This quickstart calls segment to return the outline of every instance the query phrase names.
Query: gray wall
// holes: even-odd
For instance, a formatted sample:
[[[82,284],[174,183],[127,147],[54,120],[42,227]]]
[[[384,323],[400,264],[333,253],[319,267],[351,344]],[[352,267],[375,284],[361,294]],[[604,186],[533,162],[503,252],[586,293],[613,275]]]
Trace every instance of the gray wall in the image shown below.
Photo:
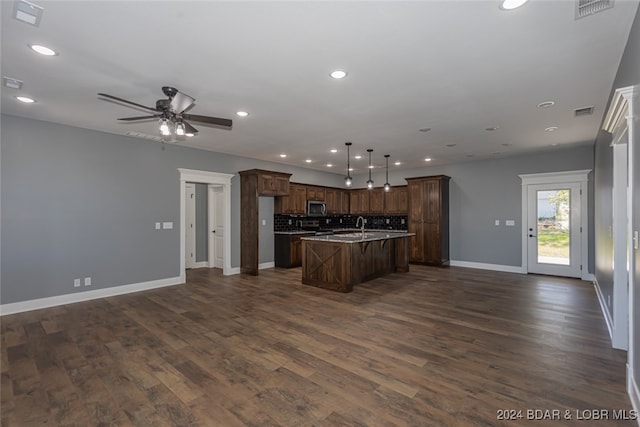
[[[394,171],[390,169],[389,176],[391,185],[406,185],[404,178],[442,174],[450,176],[450,255],[452,260],[512,266],[522,266],[522,237],[521,233],[522,203],[521,198],[522,182],[518,175],[524,174],[593,169],[593,150],[591,146],[582,145],[576,147],[543,151],[524,155],[439,166],[431,166],[417,169]],[[374,182],[383,183],[385,179],[384,172],[373,175]],[[516,227],[508,227],[504,225],[508,218],[516,221]],[[367,179],[361,176],[355,177],[357,184]],[[593,272],[593,256],[591,256],[589,270]],[[589,243],[591,255],[593,252],[593,237]],[[500,226],[493,225],[496,219],[500,220]]]
[[[595,150],[596,169],[595,174],[595,186],[596,198],[604,207],[596,209],[596,253],[598,257],[596,277],[606,300],[613,292],[611,264],[613,253],[611,236],[608,228],[612,226],[611,207],[613,157],[609,144],[611,140],[610,136],[602,132],[596,141]],[[640,8],[636,14],[629,36],[628,40],[612,89],[610,99],[616,89],[640,84]],[[635,383],[640,385],[640,309],[640,251],[635,251],[634,292],[633,306],[636,307],[634,315],[630,320],[633,325],[634,335],[633,339],[634,343],[633,351],[634,359],[629,361],[633,369]],[[637,114],[640,110],[640,101],[636,97],[635,110],[636,114],[633,132],[636,138],[633,142],[635,158],[629,160],[635,165],[634,187],[634,193],[631,201],[633,208],[632,222],[634,230],[640,230],[640,163],[640,119]]]
[[[274,233],[274,225],[273,221],[274,217],[274,197],[259,197],[259,264],[263,263],[274,262],[274,242],[275,238]],[[262,224],[264,220],[265,225]]]
[[[195,183],[195,189],[196,199],[195,203],[196,241],[196,262],[208,261],[208,240],[209,236],[208,223],[208,188],[207,184],[201,183]]]
[[[237,174],[232,180],[231,203],[231,265],[238,268],[240,257],[239,235],[240,187],[237,171],[259,168],[292,173],[292,180],[305,183],[324,182],[333,186],[342,185],[342,176],[168,144],[162,149],[160,143],[11,116],[1,115],[1,177],[2,234],[0,303],[4,304],[179,276],[179,168]],[[92,277],[92,287],[73,288],[73,279]],[[154,230],[156,221],[174,221],[173,230]]]

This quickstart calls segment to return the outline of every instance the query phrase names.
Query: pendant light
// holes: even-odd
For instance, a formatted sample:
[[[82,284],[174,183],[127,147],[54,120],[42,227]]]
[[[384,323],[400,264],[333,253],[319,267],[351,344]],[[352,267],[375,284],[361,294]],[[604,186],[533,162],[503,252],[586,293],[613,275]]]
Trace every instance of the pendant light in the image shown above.
[[[386,162],[386,180],[384,184],[384,190],[385,192],[389,192],[391,188],[388,177],[388,163],[390,155],[389,154],[385,154],[387,155],[384,155]]]
[[[367,149],[367,151],[369,154],[369,168],[368,166],[369,172],[369,178],[366,183],[367,185],[367,189],[371,190],[372,189],[373,189],[374,182],[371,177],[371,171],[372,167],[371,162],[371,154],[373,151],[373,149]]]
[[[344,142],[347,147],[347,175],[345,178],[345,184],[347,187],[351,187],[352,183],[352,178],[350,175],[350,146],[353,144],[350,142]]]

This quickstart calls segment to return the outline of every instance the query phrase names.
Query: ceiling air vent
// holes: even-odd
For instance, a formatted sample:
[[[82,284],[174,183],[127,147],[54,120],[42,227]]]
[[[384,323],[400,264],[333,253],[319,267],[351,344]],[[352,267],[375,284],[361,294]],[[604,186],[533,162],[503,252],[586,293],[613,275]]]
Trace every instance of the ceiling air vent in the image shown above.
[[[576,10],[575,19],[579,19],[614,7],[614,0],[576,0]]]
[[[577,117],[591,115],[593,114],[594,108],[593,106],[588,106],[590,107],[586,107],[575,109],[574,112],[575,117]]]

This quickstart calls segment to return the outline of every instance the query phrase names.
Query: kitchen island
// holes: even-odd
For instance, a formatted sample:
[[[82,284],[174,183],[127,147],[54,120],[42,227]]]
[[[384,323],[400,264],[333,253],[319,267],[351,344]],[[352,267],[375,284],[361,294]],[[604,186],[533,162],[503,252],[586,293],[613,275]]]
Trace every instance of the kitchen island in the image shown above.
[[[384,231],[365,231],[346,234],[302,237],[302,283],[326,289],[342,292],[351,292],[354,285],[379,277],[393,273],[409,271],[409,264],[408,241],[415,233]]]

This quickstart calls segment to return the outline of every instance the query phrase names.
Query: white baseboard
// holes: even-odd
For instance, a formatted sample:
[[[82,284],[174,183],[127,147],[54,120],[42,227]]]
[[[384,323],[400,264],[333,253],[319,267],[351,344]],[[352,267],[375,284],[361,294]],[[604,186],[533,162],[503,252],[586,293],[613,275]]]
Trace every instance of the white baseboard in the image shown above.
[[[598,301],[600,305],[602,313],[606,323],[611,341],[613,342],[613,328],[614,324],[609,310],[603,294],[600,288],[599,284],[597,280],[594,275],[593,280],[594,287],[597,295]]]
[[[633,408],[636,414],[640,414],[640,391],[634,377],[634,370],[627,363],[627,389],[630,400]],[[640,426],[640,416],[637,420],[638,426]]]
[[[231,267],[223,274],[226,275],[234,275],[241,274],[241,268],[239,267]]]
[[[184,283],[184,279],[179,276],[170,278],[113,287],[93,290],[57,296],[0,305],[0,316],[63,305],[92,300],[142,291],[169,286],[172,286]]]
[[[451,266],[480,269],[504,272],[517,273],[524,274],[523,268],[520,266],[511,266],[494,264],[480,263],[475,262],[461,261],[451,260],[450,263]]]
[[[275,267],[275,263],[273,262],[265,262],[267,263],[262,263],[258,265],[258,268],[259,270],[273,268]]]

